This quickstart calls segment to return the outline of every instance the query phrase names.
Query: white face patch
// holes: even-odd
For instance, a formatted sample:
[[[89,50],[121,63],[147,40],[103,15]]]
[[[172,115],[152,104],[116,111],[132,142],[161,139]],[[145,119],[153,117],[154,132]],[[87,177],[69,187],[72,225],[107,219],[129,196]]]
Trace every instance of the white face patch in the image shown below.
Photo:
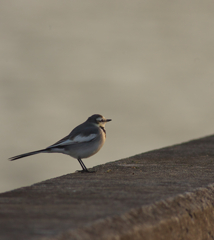
[[[104,128],[106,123],[106,119],[103,117],[98,117],[96,120],[99,126]]]
[[[102,122],[104,119],[101,117],[99,117],[95,120],[97,120],[97,122]]]

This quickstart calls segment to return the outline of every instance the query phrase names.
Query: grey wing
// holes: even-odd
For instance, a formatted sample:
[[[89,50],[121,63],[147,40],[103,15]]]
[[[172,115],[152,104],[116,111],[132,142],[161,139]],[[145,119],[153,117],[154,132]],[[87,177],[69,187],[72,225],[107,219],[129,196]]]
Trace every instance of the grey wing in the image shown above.
[[[99,133],[99,128],[90,125],[86,125],[82,126],[84,124],[82,124],[73,129],[72,131],[69,135],[63,138],[54,144],[48,147],[47,149],[50,148],[67,146],[68,145],[75,144],[92,141],[99,136],[100,132]]]
[[[67,141],[68,139],[69,141],[69,135],[65,137],[58,141],[52,145],[48,147],[47,148],[47,149],[50,148],[57,146],[62,143]]]
[[[77,138],[75,137],[79,136],[87,137],[93,134],[99,135],[98,134],[100,133],[100,129],[97,127],[89,123],[86,123],[86,122],[82,124],[73,129],[69,135],[68,136],[71,140]]]

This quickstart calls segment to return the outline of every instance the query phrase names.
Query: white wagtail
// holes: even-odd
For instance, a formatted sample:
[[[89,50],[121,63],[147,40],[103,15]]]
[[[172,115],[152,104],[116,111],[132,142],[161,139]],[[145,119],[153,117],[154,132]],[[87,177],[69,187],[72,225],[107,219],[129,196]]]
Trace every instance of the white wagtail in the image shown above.
[[[78,160],[83,170],[79,172],[89,172],[82,160],[82,158],[87,158],[93,155],[98,152],[103,145],[105,141],[106,137],[105,124],[112,119],[107,119],[101,115],[95,114],[90,117],[83,123],[78,126],[72,130],[70,134],[54,144],[44,149],[27,153],[12,157],[8,160],[12,161],[21,158],[40,153],[61,153],[69,155],[74,158]]]

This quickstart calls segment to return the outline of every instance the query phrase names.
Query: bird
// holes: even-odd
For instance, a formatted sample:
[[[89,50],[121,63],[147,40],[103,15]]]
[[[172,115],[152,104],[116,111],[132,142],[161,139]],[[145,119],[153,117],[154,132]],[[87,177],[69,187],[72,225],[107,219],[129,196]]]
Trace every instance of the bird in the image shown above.
[[[97,153],[101,148],[104,144],[106,139],[106,135],[105,124],[113,119],[107,119],[99,114],[95,114],[87,118],[87,120],[73,129],[70,134],[58,141],[54,144],[44,149],[39,150],[26,153],[9,158],[10,161],[13,161],[22,158],[40,153],[62,153],[70,156],[78,160],[83,170],[77,172],[86,173],[90,173],[95,171],[89,171],[86,167],[82,160],[83,158],[87,158]]]

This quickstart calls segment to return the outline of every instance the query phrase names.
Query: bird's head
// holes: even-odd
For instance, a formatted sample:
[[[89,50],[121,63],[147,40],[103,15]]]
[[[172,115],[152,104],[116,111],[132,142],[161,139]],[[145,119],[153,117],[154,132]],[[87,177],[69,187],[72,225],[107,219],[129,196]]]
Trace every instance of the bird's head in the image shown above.
[[[107,122],[111,121],[111,119],[107,119],[101,115],[99,114],[95,114],[93,115],[86,120],[89,122],[91,122],[98,125],[100,127],[104,127]]]

